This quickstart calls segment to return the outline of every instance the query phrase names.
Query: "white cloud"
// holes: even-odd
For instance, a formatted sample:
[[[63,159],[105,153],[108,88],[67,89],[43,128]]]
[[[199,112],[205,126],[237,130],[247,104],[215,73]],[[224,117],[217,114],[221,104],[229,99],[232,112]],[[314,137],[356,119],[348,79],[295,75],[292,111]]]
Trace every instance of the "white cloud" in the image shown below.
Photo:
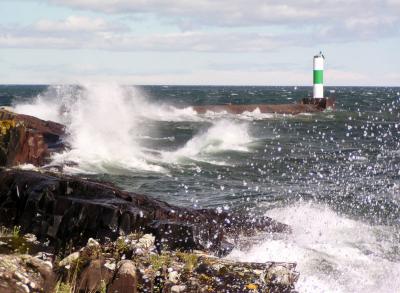
[[[54,31],[63,32],[89,32],[108,31],[116,29],[117,25],[113,25],[101,18],[92,18],[81,16],[68,16],[65,20],[61,20],[57,21],[44,19],[40,20],[34,24],[34,28],[39,31],[44,32],[56,32]]]
[[[400,14],[392,12],[390,8],[398,4],[400,0],[306,0],[289,0],[284,3],[279,0],[199,0],[193,1],[179,0],[47,0],[52,3],[80,9],[124,15],[125,19],[145,13],[156,16],[163,21],[192,28],[188,31],[180,30],[174,33],[152,34],[134,34],[128,27],[119,22],[111,22],[99,17],[90,17],[73,15],[61,20],[42,19],[27,27],[8,28],[0,27],[0,44],[7,47],[41,48],[47,46],[53,48],[87,48],[118,51],[136,51],[140,50],[163,51],[230,52],[264,52],[290,46],[312,46],[316,44],[322,45],[337,42],[349,42],[379,39],[386,37],[398,36],[400,32]],[[249,25],[265,27],[265,33],[244,32],[235,28]],[[270,30],[271,26],[281,25],[284,30]],[[219,26],[230,26],[231,29],[218,29]],[[281,32],[272,35],[269,31]],[[140,26],[140,20],[135,23]],[[204,30],[204,25],[210,26]]]
[[[65,49],[72,48],[76,47],[78,45],[73,40],[65,38],[52,37],[36,36],[20,36],[9,34],[0,34],[0,45],[3,49],[6,48],[61,48]]]
[[[400,0],[388,0],[388,5],[394,7],[400,8]]]
[[[108,13],[122,13],[120,14],[150,13],[164,17],[176,17],[177,22],[184,17],[203,24],[218,25],[234,25],[238,26],[247,25],[260,25],[279,23],[283,25],[293,23],[313,22],[317,20],[321,22],[332,22],[349,19],[353,17],[390,14],[389,6],[398,4],[399,0],[367,0],[289,0],[285,1],[275,0],[197,0],[193,1],[183,0],[102,0],[48,0],[48,2],[76,8]]]
[[[117,24],[110,23],[98,18],[92,19],[72,16],[60,21],[41,20],[32,26],[14,27],[0,27],[0,46],[12,48],[48,48],[71,49],[96,49],[112,51],[184,51],[207,52],[261,52],[273,50],[289,43],[288,41],[278,36],[254,33],[226,32],[205,32],[199,31],[156,34],[135,34]]]
[[[37,49],[48,48],[71,49],[96,49],[112,51],[181,51],[208,52],[259,52],[270,51],[284,44],[278,39],[262,35],[254,34],[206,34],[198,32],[199,33],[182,33],[158,35],[157,34],[145,36],[127,35],[116,36],[111,34],[98,34],[92,35],[89,39],[78,36],[75,38],[68,38],[63,36],[51,37],[47,37],[39,35],[35,36],[21,36],[9,34],[0,35],[0,46],[12,48],[33,48]]]
[[[373,16],[358,18],[354,18],[346,20],[345,25],[346,30],[358,36],[360,39],[365,38],[373,38],[380,37],[395,36],[399,31],[399,24],[400,26],[399,18],[390,15],[388,16],[378,16],[380,17]]]
[[[289,0],[285,1],[277,0],[197,0],[193,1],[183,0],[78,0],[48,0],[48,2],[58,5],[104,13],[111,13],[131,16],[146,14],[154,16],[163,21],[177,25],[183,30],[188,29],[198,30],[204,27],[226,27],[230,28],[252,26],[262,27],[279,26],[295,34],[300,30],[305,30],[317,35],[320,42],[332,39],[339,41],[351,41],[359,39],[385,37],[395,34],[398,35],[399,30],[395,28],[400,26],[399,0]]]

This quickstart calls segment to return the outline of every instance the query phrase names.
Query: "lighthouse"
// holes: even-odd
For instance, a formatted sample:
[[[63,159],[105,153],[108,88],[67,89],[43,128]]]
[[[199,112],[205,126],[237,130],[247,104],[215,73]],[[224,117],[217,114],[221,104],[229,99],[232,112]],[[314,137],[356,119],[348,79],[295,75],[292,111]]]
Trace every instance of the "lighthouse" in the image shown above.
[[[324,60],[325,58],[321,51],[319,54],[314,56],[313,61],[313,98],[316,99],[320,99],[324,98],[323,78],[324,74]]]

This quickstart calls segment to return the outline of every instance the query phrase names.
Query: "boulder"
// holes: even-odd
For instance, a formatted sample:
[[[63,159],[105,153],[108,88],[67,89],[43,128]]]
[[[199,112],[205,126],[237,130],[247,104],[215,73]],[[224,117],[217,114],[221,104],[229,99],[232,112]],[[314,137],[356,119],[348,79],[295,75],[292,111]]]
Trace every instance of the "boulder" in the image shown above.
[[[135,263],[130,260],[122,260],[118,265],[118,270],[115,277],[110,284],[106,292],[113,293],[137,293],[138,282]]]
[[[47,262],[41,260],[29,255],[22,254],[16,254],[8,255],[0,254],[0,292],[5,293],[17,293],[40,292],[52,292],[56,284],[56,277],[52,269],[52,266]]]
[[[79,276],[78,285],[76,288],[76,292],[105,292],[106,287],[112,278],[113,272],[104,265],[104,260],[100,258],[90,261],[88,265],[82,269]]]

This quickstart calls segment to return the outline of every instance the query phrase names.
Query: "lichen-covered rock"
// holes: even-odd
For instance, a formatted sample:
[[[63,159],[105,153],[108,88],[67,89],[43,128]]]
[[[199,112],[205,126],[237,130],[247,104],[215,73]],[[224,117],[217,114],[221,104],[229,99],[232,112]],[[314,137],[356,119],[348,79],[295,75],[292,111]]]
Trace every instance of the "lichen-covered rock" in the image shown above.
[[[273,262],[259,263],[245,263],[232,261],[198,253],[164,252],[160,255],[142,256],[133,256],[132,261],[136,268],[138,289],[139,287],[141,292],[240,292],[276,292],[274,293],[294,292],[295,284],[297,282],[299,275],[295,270],[296,265],[292,263],[277,263]]]
[[[78,260],[80,256],[80,252],[78,251],[76,252],[74,252],[69,255],[61,260],[59,263],[59,266],[64,267],[66,267],[68,270],[71,266],[71,265],[75,264]]]
[[[273,266],[271,266],[265,275],[265,279],[264,277],[265,282],[271,286],[283,287],[287,287],[294,283],[298,280],[299,275],[293,271],[289,269],[287,264],[276,264]]]
[[[149,252],[150,251],[155,249],[155,237],[151,234],[146,234],[144,235],[138,239],[137,243],[134,245],[135,249],[135,254],[148,254]]]
[[[270,262],[262,263],[238,262],[212,256],[202,251],[184,252],[164,250],[159,255],[153,245],[146,253],[134,253],[146,241],[151,240],[151,235],[142,236],[135,234],[121,237],[115,242],[109,242],[102,244],[93,239],[89,240],[86,246],[58,263],[55,261],[54,265],[48,262],[29,255],[12,254],[8,255],[0,255],[0,292],[51,292],[56,287],[55,292],[71,292],[75,293],[94,292],[122,293],[127,292],[146,292],[150,293],[165,292],[228,292],[232,293],[247,292],[259,292],[292,293],[299,275],[295,270],[296,265],[292,263],[282,263]],[[123,249],[117,242],[122,240],[131,239],[128,250]],[[89,256],[84,250],[95,248],[96,253]],[[127,256],[127,251],[132,251],[131,255]]]
[[[49,121],[44,121],[35,117],[17,114],[0,108],[0,166],[11,166],[28,163],[38,166],[44,164],[50,155],[54,152],[60,151],[64,146],[62,139],[64,132],[64,125]]]
[[[55,282],[56,278],[51,266],[46,262],[29,255],[24,255],[16,254],[8,255],[0,254],[0,292],[5,293],[17,293],[40,292],[52,292],[55,286]]]
[[[180,293],[187,292],[186,289],[187,291],[187,287],[184,285],[173,285],[170,290],[171,290],[171,293]]]

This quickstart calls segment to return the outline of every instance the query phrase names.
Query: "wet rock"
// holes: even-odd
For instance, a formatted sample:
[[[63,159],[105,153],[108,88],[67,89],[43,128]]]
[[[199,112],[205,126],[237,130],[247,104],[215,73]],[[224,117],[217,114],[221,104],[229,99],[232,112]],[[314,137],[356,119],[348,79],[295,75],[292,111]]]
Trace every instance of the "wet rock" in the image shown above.
[[[272,287],[276,287],[276,289],[290,287],[290,285],[295,283],[298,280],[299,274],[295,272],[286,264],[282,264],[276,263],[278,264],[271,265],[265,275],[265,283]]]
[[[334,109],[335,107],[335,98],[327,98],[317,99],[309,97],[307,98],[303,98],[300,102],[300,104],[309,105],[313,105],[318,108],[316,109],[322,110],[326,110],[324,109],[330,108]]]
[[[180,222],[171,221],[165,220],[160,221],[156,221],[151,225],[151,229],[155,236],[156,246],[160,252],[164,246],[168,247],[170,249],[177,249],[181,248],[186,249],[190,249],[196,246],[195,239],[201,239],[201,233],[194,224],[188,224]]]
[[[53,268],[54,254],[46,252],[40,251],[42,252],[38,252],[34,257],[45,262],[49,265],[49,267]]]
[[[112,271],[115,271],[116,267],[116,264],[114,259],[107,259],[105,263],[104,264],[105,267]]]
[[[86,246],[88,248],[96,250],[96,249],[100,249],[101,246],[100,246],[99,242],[92,238],[89,238]]]
[[[65,267],[69,268],[72,265],[76,263],[80,256],[80,252],[78,251],[72,253],[60,261],[58,265],[61,267]]]
[[[158,288],[164,292],[241,292],[294,292],[294,286],[297,281],[299,274],[295,271],[296,265],[292,263],[277,263],[273,262],[261,263],[238,262],[214,257],[201,253],[163,252],[162,255],[151,257],[151,267],[146,267],[146,262],[143,258],[139,257],[133,259],[139,273],[139,286],[144,279],[153,284],[158,284]]]
[[[130,260],[122,260],[118,265],[118,270],[116,276],[110,285],[107,292],[130,293],[136,293],[137,291],[138,283],[136,271],[136,267],[134,262]]]
[[[77,288],[77,292],[104,292],[108,283],[109,283],[113,275],[113,271],[109,270],[108,268],[104,266],[104,261],[101,259],[97,259],[91,261],[88,266],[84,267],[79,277],[78,287]]]
[[[89,238],[89,239],[86,246],[77,251],[70,254],[59,262],[58,265],[60,267],[64,267],[68,269],[73,268],[79,264],[86,264],[93,260],[99,259],[101,256],[101,246],[97,241],[92,238]]]
[[[83,261],[88,261],[93,259],[97,259],[101,254],[101,245],[97,241],[90,237],[85,247],[83,247],[80,251],[80,256],[79,256],[82,260]]]
[[[253,292],[283,292],[294,293],[294,286],[299,276],[295,269],[296,265],[292,263],[282,263],[270,262],[262,263],[240,262],[215,257],[200,251],[191,252],[169,251],[164,250],[160,255],[150,251],[146,254],[133,254],[130,259],[123,259],[125,250],[118,250],[119,244],[111,242],[97,246],[97,241],[91,239],[86,246],[98,249],[98,253],[91,255],[92,259],[85,259],[75,256],[83,254],[85,247],[73,253],[74,257],[67,257],[66,266],[53,265],[34,257],[27,255],[0,255],[0,292],[53,292],[57,278],[57,288],[63,292],[81,293],[86,292],[201,292],[228,292],[232,293]],[[151,234],[140,237],[135,234],[121,237],[116,241],[131,239],[130,249],[134,251],[144,243],[151,244],[152,240]]]
[[[25,234],[23,237],[26,242],[36,244],[38,243],[37,238],[34,234],[28,233],[29,234]]]
[[[0,108],[0,166],[11,166],[28,163],[39,166],[44,164],[50,155],[54,152],[58,152],[64,148],[64,144],[62,140],[64,133],[64,125],[49,121],[44,121],[35,117],[17,114]]]
[[[277,263],[273,262],[261,263],[236,262],[224,259],[220,259],[211,257],[200,257],[194,270],[196,272],[195,276],[195,280],[199,282],[201,288],[206,288],[211,292],[294,292],[294,286],[300,276],[295,270],[297,264],[289,263]]]
[[[86,180],[76,177],[56,174],[14,169],[0,169],[0,223],[10,226],[19,225],[24,233],[34,233],[40,241],[49,239],[51,245],[55,246],[56,250],[62,249],[68,243],[82,247],[86,245],[85,240],[91,238],[100,240],[111,239],[115,240],[120,235],[127,235],[132,232],[151,233],[155,236],[155,241],[161,251],[162,245],[166,244],[171,249],[180,249],[189,251],[195,249],[212,251],[220,255],[228,253],[232,248],[227,238],[235,237],[239,234],[249,234],[261,231],[274,232],[289,232],[290,228],[267,217],[255,219],[249,216],[203,209],[199,210],[174,206],[141,194],[124,192],[110,184]]]

